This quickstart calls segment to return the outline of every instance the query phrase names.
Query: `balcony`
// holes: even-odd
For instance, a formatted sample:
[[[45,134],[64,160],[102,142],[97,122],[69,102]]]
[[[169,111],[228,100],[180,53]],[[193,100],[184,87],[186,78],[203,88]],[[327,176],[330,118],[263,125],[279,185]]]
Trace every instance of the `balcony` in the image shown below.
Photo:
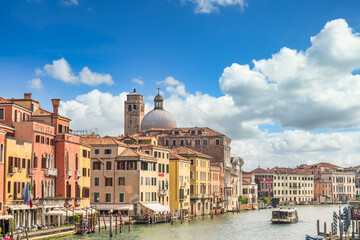
[[[75,170],[75,174],[76,178],[80,179],[79,178],[81,177],[81,173],[80,170]]]
[[[214,192],[213,195],[215,197],[220,197],[220,192]]]
[[[211,194],[204,194],[203,193],[202,198],[212,198]]]
[[[33,199],[33,204],[39,206],[46,206],[59,207],[63,207],[65,202],[66,198],[54,198],[48,197],[50,198],[45,198]]]
[[[68,178],[72,177],[72,169],[66,169],[66,177]]]
[[[182,182],[180,185],[180,188],[185,188],[186,186],[186,182]]]
[[[159,196],[163,196],[167,195],[168,191],[169,190],[159,190]]]
[[[49,168],[45,169],[45,176],[48,177],[57,177],[58,175],[58,170],[54,168]]]
[[[27,171],[27,175],[30,177],[34,175],[34,168],[28,168]]]
[[[203,194],[191,194],[191,198],[199,199],[203,197]]]
[[[10,177],[14,175],[15,173],[15,167],[10,166],[9,168],[8,166],[8,174]]]

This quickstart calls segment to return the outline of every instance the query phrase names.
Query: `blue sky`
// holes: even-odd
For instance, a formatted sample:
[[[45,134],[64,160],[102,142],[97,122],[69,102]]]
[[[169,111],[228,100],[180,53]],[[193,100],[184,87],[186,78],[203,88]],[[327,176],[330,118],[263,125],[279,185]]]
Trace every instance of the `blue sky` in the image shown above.
[[[120,93],[128,92],[135,88],[145,96],[151,109],[151,96],[156,93],[156,87],[160,85],[171,109],[181,124],[188,125],[192,123],[209,126],[223,131],[235,140],[234,147],[236,153],[257,160],[263,155],[278,157],[277,143],[288,142],[287,137],[299,134],[309,136],[306,141],[323,136],[334,139],[333,132],[355,135],[359,126],[357,116],[349,115],[350,109],[358,109],[357,105],[348,106],[349,100],[338,99],[343,105],[336,106],[330,111],[325,111],[330,106],[311,104],[319,100],[326,104],[330,99],[315,99],[312,91],[306,89],[306,84],[297,88],[306,93],[300,102],[299,94],[280,100],[273,106],[274,114],[264,107],[276,96],[283,95],[290,90],[269,94],[268,98],[262,101],[257,100],[269,92],[261,94],[262,85],[242,78],[249,72],[253,79],[262,74],[267,81],[279,82],[280,70],[274,73],[274,66],[254,65],[253,60],[271,63],[272,55],[291,56],[290,52],[282,53],[281,49],[286,47],[310,59],[330,59],[318,45],[329,40],[328,49],[337,42],[333,35],[338,29],[345,30],[350,28],[355,37],[360,30],[359,1],[307,1],[231,0],[234,4],[223,6],[216,3],[220,0],[208,0],[216,10],[204,13],[199,12],[197,0],[130,0],[126,1],[108,0],[5,0],[0,2],[0,96],[7,98],[22,96],[23,92],[33,92],[33,98],[39,100],[44,108],[51,109],[50,98],[61,98],[65,104],[62,110],[73,118],[75,127],[80,125],[81,118],[77,118],[74,103],[83,107],[90,106],[91,97],[108,99],[108,92],[121,105],[125,95]],[[213,106],[202,108],[209,118],[205,120],[198,116],[188,119],[182,117],[178,105],[190,103],[194,105],[200,99],[205,105],[214,100]],[[49,72],[43,67],[61,59],[72,69],[67,76],[77,82],[71,84]],[[113,84],[102,83],[89,85],[81,80],[80,73],[86,66],[93,73],[100,73],[94,77],[107,76]],[[352,66],[341,76],[357,76],[360,64],[352,64],[356,59],[339,59],[336,65]],[[279,142],[270,142],[272,152],[254,152],[247,146],[267,143],[269,138]],[[211,114],[212,110],[221,112],[226,107],[238,109],[230,116],[222,118]],[[341,21],[335,22],[328,28],[335,30],[321,37],[321,32],[327,23],[341,18],[349,26],[344,26]],[[31,86],[29,82],[33,79],[40,79],[42,87]],[[325,39],[317,45],[310,41],[312,36]],[[304,106],[283,108],[282,102],[291,102],[294,98],[293,106]],[[254,111],[250,113],[243,109],[247,107],[260,108],[261,113]],[[319,65],[307,65],[316,76]],[[300,76],[286,86],[295,85],[304,80]],[[345,163],[352,163],[351,157],[356,153],[351,149]],[[321,155],[311,156],[312,159],[320,158],[327,159],[322,151]],[[259,95],[254,99],[250,93],[254,88]],[[133,82],[134,78],[141,79],[143,86]],[[322,111],[321,116],[314,119],[310,117]],[[180,93],[179,89],[186,86],[186,93]],[[350,94],[341,88],[335,92]],[[346,121],[337,116],[343,116],[354,121]],[[241,71],[240,75],[232,75],[232,71]],[[234,130],[220,125],[225,122]],[[343,80],[343,84],[350,88],[349,82]],[[314,107],[305,112],[307,104]],[[268,135],[272,133],[285,134],[281,136]],[[279,64],[280,68],[292,68],[284,65]],[[249,71],[240,67],[248,65]],[[325,83],[320,81],[313,88]],[[329,93],[334,89],[329,85]],[[123,122],[113,122],[119,126]],[[319,87],[316,93],[322,94]],[[356,41],[353,46],[359,47]],[[308,155],[301,159],[309,159]],[[335,75],[330,69],[329,74]],[[203,94],[197,95],[197,90]],[[217,111],[214,106],[220,106]],[[239,64],[240,68],[232,64]]]

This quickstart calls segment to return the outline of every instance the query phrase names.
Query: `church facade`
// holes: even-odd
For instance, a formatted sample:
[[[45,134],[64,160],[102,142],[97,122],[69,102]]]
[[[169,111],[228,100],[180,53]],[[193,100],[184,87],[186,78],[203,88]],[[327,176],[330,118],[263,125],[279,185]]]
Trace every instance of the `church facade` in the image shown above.
[[[242,180],[241,176],[243,161],[233,161],[230,154],[231,150],[231,139],[225,135],[207,127],[177,127],[176,120],[169,112],[165,110],[163,104],[164,100],[159,93],[154,99],[154,109],[149,112],[144,116],[144,111],[129,111],[129,106],[130,102],[133,104],[134,95],[136,94],[136,98],[142,102],[142,96],[134,90],[134,92],[127,95],[127,101],[125,101],[125,124],[124,128],[125,136],[130,135],[137,137],[152,136],[157,138],[158,144],[170,149],[181,147],[185,147],[204,154],[211,156],[211,162],[221,164],[223,168],[224,176],[220,191],[222,196],[224,196],[224,206],[225,210],[231,211],[236,209],[238,204],[237,197],[242,191],[241,186]],[[139,121],[129,121],[135,119]]]

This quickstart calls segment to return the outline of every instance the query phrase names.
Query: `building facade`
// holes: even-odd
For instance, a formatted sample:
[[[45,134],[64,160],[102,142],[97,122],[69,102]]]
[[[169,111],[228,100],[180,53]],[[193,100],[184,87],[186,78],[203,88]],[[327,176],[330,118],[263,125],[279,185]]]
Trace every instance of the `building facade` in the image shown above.
[[[258,194],[259,198],[266,197],[270,199],[273,197],[273,183],[274,185],[273,179],[273,175],[268,168],[267,170],[266,170],[259,167],[249,172],[252,174],[254,174],[255,178],[255,180],[258,184]]]
[[[212,205],[214,209],[221,209],[222,207],[222,200],[223,200],[221,192],[221,173],[222,169],[220,165],[215,163],[210,163],[210,193],[212,197]]]
[[[170,152],[170,209],[176,211],[174,212],[178,212],[181,210],[185,210],[189,211],[190,207],[190,161],[186,158],[179,155],[173,152]]]
[[[211,192],[210,179],[210,161],[211,157],[204,154],[185,147],[180,147],[176,148],[173,148],[172,151],[179,155],[189,159],[190,163],[190,193],[191,215],[200,215],[209,214],[211,207],[211,202],[212,198],[210,192]]]
[[[248,204],[258,204],[258,185],[255,181],[255,177],[254,174],[243,174],[243,180],[242,178],[243,184],[243,188],[242,197],[247,198],[248,200]]]
[[[270,170],[273,173],[274,185],[273,187],[274,197],[279,198],[281,204],[289,203],[300,204],[309,204],[313,202],[314,198],[314,176],[304,171],[297,169],[285,168],[281,168],[277,167]]]
[[[136,89],[133,90],[135,91],[127,95],[127,99],[124,104],[124,125],[125,136],[128,136],[136,134],[138,132],[140,132],[141,122],[144,116],[145,108],[145,104],[143,101],[143,96],[136,92]]]

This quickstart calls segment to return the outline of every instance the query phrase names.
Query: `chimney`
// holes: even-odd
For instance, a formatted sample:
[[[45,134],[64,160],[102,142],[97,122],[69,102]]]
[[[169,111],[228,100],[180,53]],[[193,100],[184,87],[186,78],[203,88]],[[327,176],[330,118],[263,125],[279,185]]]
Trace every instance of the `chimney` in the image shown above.
[[[24,99],[31,99],[32,95],[32,93],[24,93]]]
[[[58,115],[58,110],[60,103],[60,99],[51,99],[53,107],[53,115]]]

